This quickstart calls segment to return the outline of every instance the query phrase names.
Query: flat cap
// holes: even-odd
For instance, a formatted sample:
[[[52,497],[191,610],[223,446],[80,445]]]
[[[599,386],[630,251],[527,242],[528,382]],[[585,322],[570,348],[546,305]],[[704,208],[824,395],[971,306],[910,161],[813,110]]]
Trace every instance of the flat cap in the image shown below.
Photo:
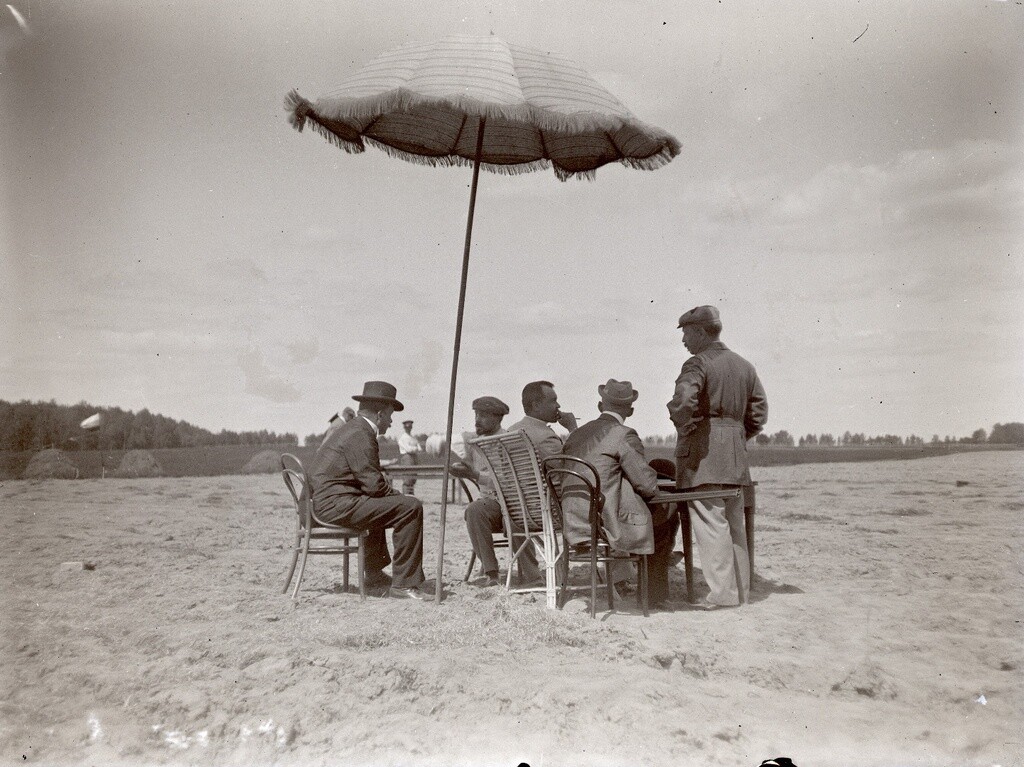
[[[721,323],[718,309],[712,306],[705,305],[696,307],[686,312],[680,316],[678,326],[680,328],[690,324],[701,325],[712,323]]]
[[[503,416],[509,413],[510,409],[504,402],[497,398],[492,396],[483,396],[472,401],[472,410],[488,413],[499,416]]]

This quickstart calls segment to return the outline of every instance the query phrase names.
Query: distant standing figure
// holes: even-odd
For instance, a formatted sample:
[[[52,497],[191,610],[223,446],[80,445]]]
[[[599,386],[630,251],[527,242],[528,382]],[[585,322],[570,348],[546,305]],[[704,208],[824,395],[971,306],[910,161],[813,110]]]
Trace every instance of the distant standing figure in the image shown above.
[[[718,310],[711,306],[699,306],[681,315],[678,326],[683,332],[683,343],[692,356],[682,366],[668,410],[677,430],[676,457],[676,483],[678,489],[717,489],[749,485],[751,481],[745,442],[761,432],[767,422],[767,402],[765,393],[753,365],[726,347],[719,339],[722,327]],[[690,503],[689,511],[704,576],[711,593],[699,606],[704,609],[733,606],[746,602],[749,595],[750,573],[745,531],[743,495],[726,501]]]
[[[421,447],[418,440],[412,434],[413,420],[404,420],[403,424],[404,432],[398,437],[399,457],[399,466],[415,466],[417,462],[417,454],[421,452]],[[416,483],[416,475],[408,475],[403,478],[403,493],[407,495],[413,495]]]
[[[345,407],[341,412],[340,416],[336,412],[329,420],[329,426],[322,440],[321,445],[325,443],[333,431],[352,420],[355,416],[355,411],[350,407]]]

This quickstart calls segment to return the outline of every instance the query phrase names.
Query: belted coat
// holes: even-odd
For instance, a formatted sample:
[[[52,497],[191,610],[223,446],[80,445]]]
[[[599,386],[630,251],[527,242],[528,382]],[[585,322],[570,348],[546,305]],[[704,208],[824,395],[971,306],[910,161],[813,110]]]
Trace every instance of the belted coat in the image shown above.
[[[746,441],[761,432],[767,420],[767,404],[766,395],[753,365],[717,340],[700,353],[691,357],[685,362],[677,379],[673,399],[667,404],[670,416],[677,429],[677,440],[675,452],[677,467],[677,488],[691,488],[706,484],[749,485],[751,481],[746,446]]]

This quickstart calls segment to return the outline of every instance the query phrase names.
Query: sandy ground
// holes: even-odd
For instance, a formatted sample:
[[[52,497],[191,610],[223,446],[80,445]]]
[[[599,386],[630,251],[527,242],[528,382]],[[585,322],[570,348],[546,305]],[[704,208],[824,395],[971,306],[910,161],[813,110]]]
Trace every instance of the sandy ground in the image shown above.
[[[279,475],[146,480],[13,481],[0,486],[3,555],[0,757],[5,764],[458,764],[758,765],[765,758],[788,755],[799,765],[1009,765],[1022,763],[1022,532],[1024,452],[970,454],[903,462],[824,464],[760,469],[756,588],[753,603],[737,610],[703,613],[681,609],[644,618],[631,606],[591,621],[582,595],[561,612],[545,610],[542,599],[462,584],[469,549],[459,508],[450,513],[445,558],[448,597],[440,607],[342,593],[338,558],[312,559],[298,601],[280,594],[294,519]],[[427,505],[426,570],[433,576],[440,504]],[[438,499],[438,485],[420,482],[423,498]],[[677,594],[682,591],[682,570],[672,573]]]

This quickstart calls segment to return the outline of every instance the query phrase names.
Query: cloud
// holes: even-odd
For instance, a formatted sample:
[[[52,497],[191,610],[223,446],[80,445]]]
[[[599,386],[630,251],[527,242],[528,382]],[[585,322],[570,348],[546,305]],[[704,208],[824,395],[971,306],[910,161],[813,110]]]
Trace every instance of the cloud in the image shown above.
[[[300,400],[300,392],[294,385],[277,375],[265,364],[262,352],[256,348],[251,348],[239,354],[237,361],[240,368],[245,375],[246,380],[245,391],[276,403],[292,403]]]
[[[295,341],[284,344],[292,363],[297,364],[303,364],[311,362],[318,357],[320,350],[318,338],[304,341]]]

